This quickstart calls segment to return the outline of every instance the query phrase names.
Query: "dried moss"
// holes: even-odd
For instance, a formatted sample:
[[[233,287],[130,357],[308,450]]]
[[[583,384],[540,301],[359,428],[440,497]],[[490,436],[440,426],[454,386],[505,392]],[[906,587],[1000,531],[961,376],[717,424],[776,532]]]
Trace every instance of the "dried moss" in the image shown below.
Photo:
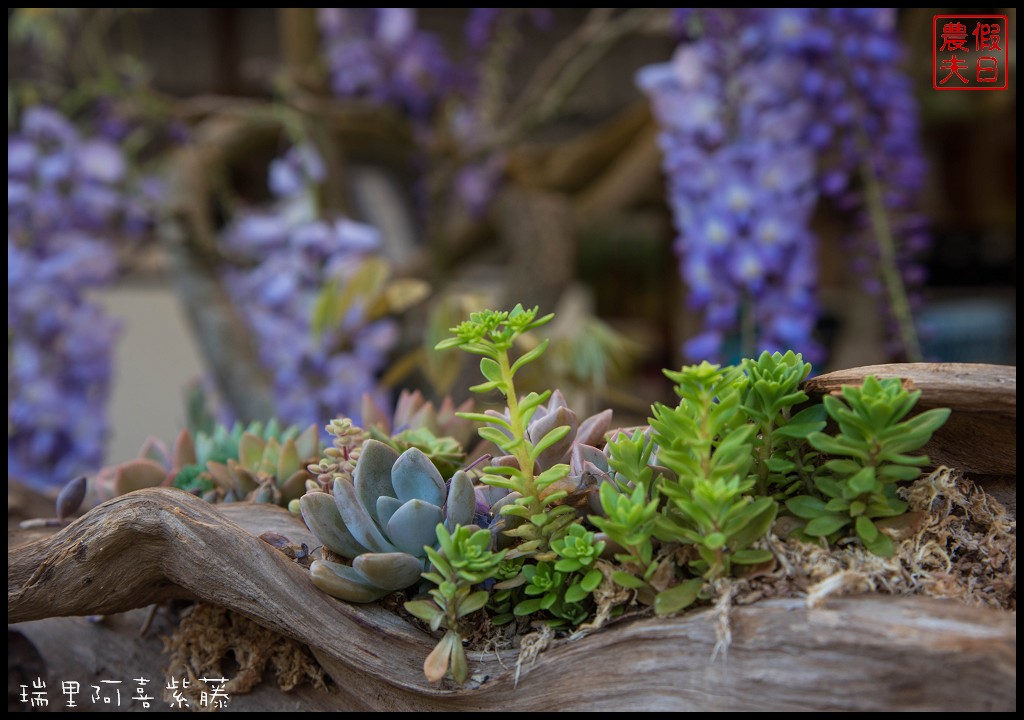
[[[178,689],[194,707],[198,707],[201,695],[212,691],[212,686],[202,682],[202,678],[229,678],[223,689],[229,697],[250,692],[263,681],[264,672],[273,670],[279,689],[288,692],[306,681],[318,688],[325,688],[324,672],[304,645],[266,629],[236,612],[209,604],[197,604],[185,615],[172,635],[164,638],[165,651],[170,653],[168,672],[175,677],[187,676],[190,687]],[[166,700],[171,702],[170,691],[165,690]]]

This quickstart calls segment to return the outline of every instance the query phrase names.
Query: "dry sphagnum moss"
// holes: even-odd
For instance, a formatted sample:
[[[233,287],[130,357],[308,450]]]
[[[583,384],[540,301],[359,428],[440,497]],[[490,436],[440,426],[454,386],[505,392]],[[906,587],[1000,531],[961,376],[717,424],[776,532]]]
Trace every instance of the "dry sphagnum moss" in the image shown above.
[[[183,675],[189,679],[189,687],[177,689],[189,701],[191,708],[201,708],[200,699],[204,693],[211,694],[213,684],[203,682],[202,678],[228,678],[222,689],[228,697],[248,693],[260,683],[266,670],[273,670],[280,690],[288,691],[307,681],[315,687],[325,688],[324,672],[306,647],[265,628],[239,614],[224,608],[206,604],[196,604],[182,619],[173,634],[165,639],[165,652],[170,652],[168,671],[170,676],[177,678]],[[172,702],[171,691],[165,689],[165,700]]]

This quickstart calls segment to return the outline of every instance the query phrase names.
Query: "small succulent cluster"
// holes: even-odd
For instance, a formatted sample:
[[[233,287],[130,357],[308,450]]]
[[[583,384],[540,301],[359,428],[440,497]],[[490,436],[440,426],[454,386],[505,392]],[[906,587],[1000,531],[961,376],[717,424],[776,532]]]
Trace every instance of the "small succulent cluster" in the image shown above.
[[[315,425],[302,431],[296,426],[283,428],[274,419],[267,423],[253,422],[246,426],[236,422],[230,430],[219,425],[209,432],[183,429],[170,450],[161,442],[151,438],[144,445],[137,459],[99,470],[94,481],[97,494],[103,500],[148,487],[171,486],[193,493],[210,502],[252,501],[286,505],[303,493],[311,476],[305,466],[319,454],[319,439]]]
[[[389,445],[399,452],[415,447],[427,454],[442,474],[448,477],[461,465],[473,440],[475,427],[473,422],[458,416],[472,408],[472,401],[468,400],[457,406],[448,396],[436,407],[424,398],[421,392],[403,390],[399,396],[393,415],[389,417],[373,400],[369,395],[364,396],[363,409],[363,422],[372,437]]]
[[[314,583],[335,596],[355,602],[371,601],[425,581],[405,609],[443,635],[423,667],[429,680],[439,680],[447,673],[462,683],[469,674],[463,641],[478,614],[485,613],[491,626],[530,617],[556,627],[576,627],[595,615],[598,588],[624,588],[631,600],[666,616],[712,596],[712,583],[775,563],[763,538],[786,527],[796,541],[834,542],[852,526],[856,538],[871,552],[889,556],[894,547],[880,520],[901,514],[907,506],[896,494],[896,482],[914,479],[928,459],[914,454],[944,422],[949,411],[931,410],[906,420],[918,398],[896,381],[870,379],[816,406],[800,388],[812,368],[797,353],[768,353],[727,368],[706,362],[666,372],[680,398],[676,405],[655,404],[648,428],[609,432],[610,412],[579,421],[558,392],[517,394],[516,373],[544,352],[548,342],[524,343],[532,348],[515,358],[518,340],[552,318],[518,306],[508,312],[476,312],[437,347],[458,347],[478,355],[484,382],[470,389],[479,394],[499,393],[506,401],[505,411],[457,412],[456,416],[479,423],[479,435],[499,450],[477,479],[460,469],[445,482],[447,457],[430,457],[415,446],[399,451],[342,420],[334,421],[335,446],[317,467],[320,478],[298,502],[304,519],[326,548],[310,568]],[[403,414],[434,417],[408,395],[400,406]],[[406,431],[402,422],[378,426],[378,433]],[[838,424],[838,434],[825,434],[826,414]]]

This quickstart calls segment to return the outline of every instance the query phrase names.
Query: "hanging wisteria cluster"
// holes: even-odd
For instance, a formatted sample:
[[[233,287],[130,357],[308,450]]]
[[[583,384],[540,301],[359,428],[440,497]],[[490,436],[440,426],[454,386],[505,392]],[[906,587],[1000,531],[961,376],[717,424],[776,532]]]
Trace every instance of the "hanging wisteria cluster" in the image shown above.
[[[670,63],[643,68],[637,82],[650,97],[659,124],[671,207],[680,234],[676,247],[691,306],[703,313],[704,330],[687,342],[683,350],[690,359],[721,358],[739,349],[727,347],[727,339],[738,334],[746,350],[792,348],[813,359],[821,354],[812,332],[818,316],[816,242],[808,222],[820,195],[836,198],[842,209],[854,211],[858,232],[853,266],[863,270],[871,291],[883,293],[899,324],[903,354],[917,353],[902,288],[922,282],[922,268],[915,260],[928,244],[919,215],[900,215],[913,208],[922,185],[924,166],[917,140],[917,111],[908,79],[900,71],[894,12],[890,9],[709,10],[677,12],[677,23],[686,36]],[[898,262],[903,274],[880,286],[879,281]]]
[[[347,98],[365,98],[371,101],[394,104],[418,119],[429,114],[451,80],[454,69],[439,39],[433,34],[418,29],[415,8],[319,8],[318,17],[324,51],[330,72],[332,89],[337,96]]]
[[[322,49],[330,75],[332,91],[337,97],[347,99],[359,98],[402,111],[409,119],[420,147],[443,146],[458,166],[453,174],[452,187],[455,204],[477,218],[487,210],[506,169],[506,158],[501,148],[492,147],[498,118],[492,117],[503,105],[502,92],[509,62],[527,26],[547,31],[554,22],[549,8],[470,8],[465,24],[466,55],[459,61],[451,56],[436,34],[420,29],[415,8],[322,8],[317,11]]]
[[[89,290],[108,283],[117,271],[116,240],[132,238],[149,226],[156,189],[149,181],[135,182],[130,176],[129,165],[118,144],[103,136],[84,136],[61,113],[43,106],[24,111],[18,132],[8,137],[8,474],[36,486],[63,484],[76,474],[101,466],[108,428],[106,410],[112,368],[111,353],[118,326],[89,296]]]
[[[339,327],[328,328],[322,335],[313,332],[313,309],[318,294],[326,284],[334,283],[341,287],[351,281],[362,260],[378,251],[379,239],[375,228],[346,219],[324,219],[317,210],[314,188],[325,178],[324,162],[312,145],[300,143],[270,165],[269,185],[277,200],[273,209],[243,211],[224,232],[224,252],[237,262],[224,273],[228,289],[256,337],[261,364],[271,373],[273,395],[279,418],[289,423],[307,425],[339,413],[358,419],[363,395],[368,394],[383,402],[375,380],[397,338],[397,328],[391,320],[368,321],[366,303],[355,302]]]

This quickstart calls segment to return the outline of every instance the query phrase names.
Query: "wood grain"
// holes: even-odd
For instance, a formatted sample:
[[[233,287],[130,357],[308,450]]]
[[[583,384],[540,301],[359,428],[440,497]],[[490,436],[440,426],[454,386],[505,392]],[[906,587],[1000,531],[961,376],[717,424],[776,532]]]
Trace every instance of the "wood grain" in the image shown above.
[[[111,613],[144,606],[165,598],[195,598],[231,608],[276,631],[311,646],[339,684],[338,708],[389,710],[551,709],[596,710],[952,710],[1015,709],[1015,618],[1012,614],[930,599],[871,596],[835,599],[811,610],[799,599],[766,601],[731,612],[732,640],[727,652],[711,660],[717,641],[715,618],[706,611],[669,619],[647,619],[616,624],[579,640],[563,642],[541,654],[532,666],[523,668],[516,690],[512,670],[514,655],[472,654],[471,671],[483,684],[466,690],[427,684],[420,668],[434,640],[378,605],[351,606],[324,595],[313,586],[306,570],[256,537],[271,529],[298,543],[316,544],[299,519],[274,506],[237,504],[211,506],[179,490],[155,489],[136,492],[102,505],[52,536],[23,543],[19,533],[9,534],[8,622],[15,623],[55,616]]]

